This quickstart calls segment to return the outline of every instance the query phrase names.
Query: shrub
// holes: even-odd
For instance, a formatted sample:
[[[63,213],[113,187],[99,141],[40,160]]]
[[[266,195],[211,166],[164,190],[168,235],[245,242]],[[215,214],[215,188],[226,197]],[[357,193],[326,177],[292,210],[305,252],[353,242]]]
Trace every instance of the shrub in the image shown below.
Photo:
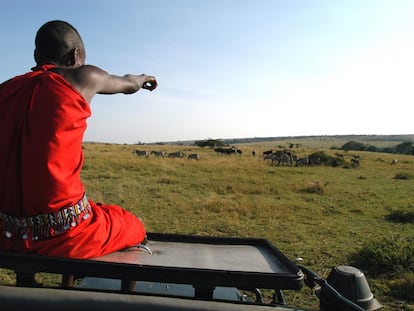
[[[320,182],[316,182],[312,184],[303,189],[302,188],[302,192],[306,193],[315,194],[323,194],[325,193],[325,189],[328,183],[322,184]]]
[[[348,150],[363,151],[367,149],[367,145],[362,143],[353,141],[350,141],[346,143],[340,148],[343,150]]]
[[[359,252],[352,254],[350,260],[352,264],[359,267],[371,275],[376,276],[387,273],[395,274],[397,273],[414,272],[414,238],[404,238],[397,235],[391,235],[376,241],[368,241]]]
[[[323,151],[320,151],[313,153],[308,156],[309,160],[311,163],[313,162],[312,159],[317,159],[319,160],[321,164],[325,164],[325,165],[329,162],[330,156],[328,155]]]
[[[414,206],[409,206],[409,207],[402,209],[392,210],[386,217],[388,220],[396,222],[407,223],[414,223]]]
[[[413,178],[412,177],[412,175],[404,173],[399,173],[395,175],[394,178],[395,179],[405,180]]]

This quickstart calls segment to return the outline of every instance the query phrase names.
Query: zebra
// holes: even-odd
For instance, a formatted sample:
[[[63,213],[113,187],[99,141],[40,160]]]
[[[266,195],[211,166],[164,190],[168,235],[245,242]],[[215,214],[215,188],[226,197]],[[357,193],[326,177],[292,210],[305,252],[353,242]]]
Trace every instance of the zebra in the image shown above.
[[[159,151],[151,151],[151,154],[157,157],[163,157],[167,154],[165,152]]]
[[[286,152],[282,151],[276,151],[273,155],[272,153],[271,163],[272,165],[276,163],[277,166],[284,165],[290,165],[291,163],[289,155]]]
[[[272,160],[273,158],[273,154],[267,154],[263,156],[263,160]]]
[[[131,152],[137,156],[144,156],[148,158],[149,154],[149,152],[144,150],[138,150],[136,149]]]
[[[198,159],[200,159],[200,155],[198,154],[192,153],[194,154],[189,154],[188,159],[200,160]]]
[[[321,161],[320,157],[314,156],[316,155],[312,155],[308,157],[308,164],[312,166],[315,165],[321,165],[322,162]]]
[[[183,152],[172,152],[174,153],[169,153],[168,156],[168,158],[182,158],[184,156]]]
[[[351,158],[351,163],[353,168],[359,168],[360,166],[360,159],[358,158],[353,158],[352,160]]]
[[[309,164],[309,160],[308,157],[300,157],[302,158],[298,158],[296,161],[296,166],[307,166]]]

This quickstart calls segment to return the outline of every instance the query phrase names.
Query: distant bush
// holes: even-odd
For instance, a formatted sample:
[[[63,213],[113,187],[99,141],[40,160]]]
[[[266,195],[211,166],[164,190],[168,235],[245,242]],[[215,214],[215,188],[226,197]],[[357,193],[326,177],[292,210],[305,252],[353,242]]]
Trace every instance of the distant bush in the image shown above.
[[[365,144],[359,142],[353,141],[349,141],[343,145],[341,149],[344,150],[364,151],[367,150],[368,146]]]
[[[359,252],[352,254],[350,260],[352,264],[360,268],[373,276],[377,277],[382,274],[389,273],[393,274],[414,272],[414,238],[404,238],[397,235],[391,235],[376,241],[368,241]]]
[[[325,192],[326,187],[328,183],[322,184],[320,182],[316,182],[308,186],[303,189],[302,188],[302,192],[306,193],[315,194],[324,194]]]
[[[413,154],[413,143],[408,141],[400,144],[395,147],[396,153],[405,154]]]
[[[386,216],[387,219],[391,221],[405,223],[414,223],[414,206],[409,206],[409,207],[401,209],[393,210]]]
[[[366,151],[373,152],[377,152],[378,150],[378,148],[377,147],[372,145],[368,145],[366,149]]]
[[[309,162],[312,164],[322,164],[327,165],[331,157],[328,155],[323,151],[320,151],[313,153],[308,156]]]
[[[221,139],[206,139],[208,140],[203,140],[195,141],[195,143],[194,144],[199,147],[221,147],[225,145],[224,141]]]
[[[323,151],[319,151],[314,153],[313,153],[308,156],[309,162],[312,164],[319,164],[329,166],[338,167],[342,167],[347,165],[348,164],[345,160],[344,158],[338,157],[334,157],[327,154]]]
[[[405,180],[410,179],[413,177],[411,174],[405,173],[399,173],[395,175],[394,178],[395,179]]]

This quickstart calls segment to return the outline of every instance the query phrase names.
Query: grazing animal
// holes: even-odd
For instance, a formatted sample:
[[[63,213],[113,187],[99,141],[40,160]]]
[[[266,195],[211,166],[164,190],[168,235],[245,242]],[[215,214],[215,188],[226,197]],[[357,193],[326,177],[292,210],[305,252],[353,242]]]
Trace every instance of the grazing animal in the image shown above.
[[[273,158],[273,154],[267,154],[263,156],[263,160],[272,160]]]
[[[357,158],[358,159],[355,158],[351,159],[351,161],[352,167],[356,168],[360,167],[360,160],[361,159]]]
[[[307,163],[312,166],[313,165],[321,165],[321,161],[320,157],[315,156],[311,155],[312,156],[308,157],[309,162]]]
[[[184,156],[183,152],[172,152],[174,153],[169,153],[168,156],[168,158],[182,158]]]
[[[272,165],[276,163],[277,166],[284,165],[290,165],[290,159],[288,155],[285,151],[277,151],[272,155],[271,162]]]
[[[188,159],[200,160],[198,159],[200,159],[200,155],[198,154],[189,154]]]
[[[167,154],[165,152],[159,151],[151,151],[151,154],[157,157],[163,157]]]
[[[236,149],[230,148],[215,148],[214,151],[218,154],[222,154],[229,155],[235,153],[236,153]]]
[[[131,152],[137,156],[144,156],[148,158],[149,154],[149,152],[144,150],[138,150],[136,149]]]
[[[276,164],[278,166],[283,165],[288,166],[292,166],[295,161],[296,163],[297,156],[292,152],[288,150],[279,150],[271,154],[268,154],[264,155],[264,160],[271,159],[271,163],[272,165]]]
[[[391,165],[395,165],[399,162],[398,161],[397,159],[393,159],[391,163]]]
[[[296,166],[307,166],[309,164],[309,160],[308,157],[300,157],[302,158],[298,158],[296,161]]]

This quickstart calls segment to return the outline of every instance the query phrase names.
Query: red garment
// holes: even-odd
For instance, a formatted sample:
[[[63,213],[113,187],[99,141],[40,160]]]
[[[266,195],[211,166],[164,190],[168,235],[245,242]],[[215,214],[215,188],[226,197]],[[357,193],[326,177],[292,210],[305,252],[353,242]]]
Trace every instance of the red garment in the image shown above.
[[[56,213],[63,208],[75,205],[86,193],[79,175],[84,161],[82,146],[83,136],[87,126],[86,119],[91,116],[90,106],[83,96],[60,75],[49,70],[54,65],[46,65],[32,69],[33,71],[7,81],[0,85],[0,210],[1,214],[19,218]],[[52,231],[52,236],[46,239],[24,239],[15,233],[8,237],[4,233],[9,234],[10,222],[4,221],[4,216],[0,221],[0,250],[77,258],[87,258],[100,256],[142,242],[145,236],[144,225],[137,217],[118,206],[97,204],[90,200],[92,211],[89,217],[67,231],[59,234]]]

